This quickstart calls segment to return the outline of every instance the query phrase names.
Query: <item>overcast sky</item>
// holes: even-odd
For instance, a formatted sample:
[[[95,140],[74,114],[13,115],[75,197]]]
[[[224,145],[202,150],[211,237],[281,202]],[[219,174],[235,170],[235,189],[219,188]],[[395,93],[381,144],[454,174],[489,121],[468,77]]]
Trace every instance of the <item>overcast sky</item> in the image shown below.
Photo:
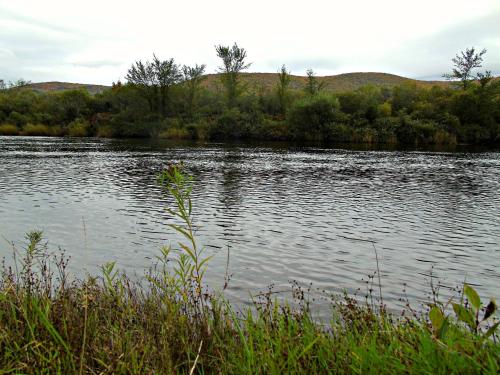
[[[134,1],[88,0],[42,1],[0,0],[0,79],[15,80],[21,77],[33,81],[60,81],[108,84],[123,78],[129,66],[137,59],[149,59],[153,53],[163,59],[173,57],[180,64],[205,63],[210,74],[219,66],[213,45],[237,43],[248,51],[248,58],[252,65],[249,72],[275,72],[281,64],[286,64],[293,74],[303,75],[310,66],[320,75],[354,72],[387,72],[420,79],[438,78],[451,69],[451,57],[467,47],[487,48],[483,67],[500,76],[500,0],[425,0],[415,1],[393,0],[306,0],[298,1],[265,0],[244,1],[234,0]]]

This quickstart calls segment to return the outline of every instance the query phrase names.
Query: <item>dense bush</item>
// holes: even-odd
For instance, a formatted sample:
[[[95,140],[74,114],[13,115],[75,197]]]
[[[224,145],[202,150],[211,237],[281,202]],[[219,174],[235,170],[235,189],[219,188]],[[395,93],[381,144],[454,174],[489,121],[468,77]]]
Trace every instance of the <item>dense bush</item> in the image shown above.
[[[75,137],[85,137],[89,135],[90,125],[85,119],[79,118],[74,120],[68,125],[67,132],[68,136]]]
[[[59,135],[54,132],[53,133],[53,129],[59,132],[60,128],[50,127],[46,125],[40,124],[33,124],[29,123],[22,127],[22,135],[31,136],[44,136]]]
[[[290,89],[286,96],[287,111],[283,113],[276,89],[246,87],[228,108],[224,93],[217,89],[200,88],[193,105],[188,105],[183,83],[171,87],[164,109],[165,115],[153,109],[139,86],[118,84],[100,94],[92,96],[84,91],[72,90],[56,93],[38,93],[28,89],[16,88],[0,91],[0,118],[4,134],[21,134],[120,137],[158,137],[190,139],[220,139],[296,140],[330,142],[352,142],[421,144],[488,143],[500,141],[500,80],[493,80],[482,85],[472,84],[466,89],[435,87],[427,90],[409,82],[391,89],[368,86],[352,91],[336,94],[324,91],[306,97],[302,90]]]
[[[4,124],[0,125],[0,135],[18,135],[19,133],[19,129],[17,126],[10,124]]]
[[[331,125],[344,117],[340,110],[339,100],[331,96],[321,95],[297,101],[290,110],[289,117],[289,122],[292,133],[296,139],[317,140],[330,140]]]
[[[216,121],[212,123],[209,129],[209,137],[212,139],[237,139],[248,138],[250,134],[250,128],[252,125],[251,113],[242,112],[236,108],[225,110],[220,116],[217,117]]]

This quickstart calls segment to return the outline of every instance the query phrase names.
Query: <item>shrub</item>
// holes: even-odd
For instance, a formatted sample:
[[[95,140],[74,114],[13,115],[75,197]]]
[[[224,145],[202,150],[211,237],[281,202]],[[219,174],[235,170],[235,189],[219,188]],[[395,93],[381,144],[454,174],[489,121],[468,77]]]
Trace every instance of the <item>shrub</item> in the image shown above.
[[[462,125],[457,129],[458,138],[461,142],[470,143],[485,143],[489,141],[491,136],[489,129],[483,127],[477,124],[467,124],[466,126]]]
[[[396,131],[398,142],[406,144],[456,144],[456,137],[452,134],[443,129],[441,125],[433,121],[425,120],[415,120],[405,115],[401,120],[401,124]]]
[[[262,139],[267,140],[275,141],[288,139],[290,136],[290,129],[286,122],[281,120],[277,120],[266,118],[262,122],[251,129],[252,133],[252,138]]]
[[[236,108],[232,108],[224,111],[221,115],[216,118],[215,122],[211,123],[209,131],[209,139],[236,139],[247,138],[250,134],[250,126],[254,123],[251,115],[240,112],[240,110]]]
[[[190,133],[188,129],[180,127],[173,127],[165,130],[161,132],[158,136],[159,138],[170,139],[192,139],[192,134]]]
[[[339,123],[333,123],[328,125],[328,140],[332,142],[352,142],[353,138],[353,128],[347,124]]]
[[[13,124],[19,127],[21,127],[28,123],[31,119],[29,117],[25,115],[15,111],[11,112],[7,119],[7,123]]]
[[[440,129],[439,129],[433,134],[432,139],[432,144],[441,145],[455,145],[457,142],[457,138],[455,134],[452,134],[444,130]]]
[[[328,139],[330,124],[334,123],[342,117],[339,104],[338,99],[330,96],[321,95],[301,100],[295,103],[292,107],[289,114],[289,121],[292,132],[296,138],[313,140]]]
[[[88,122],[88,121],[85,120],[80,118],[73,121],[68,125],[67,134],[71,137],[87,137],[89,134],[89,130],[90,126]]]
[[[22,130],[21,134],[27,136],[50,136],[54,135],[53,131],[52,130],[49,126],[41,124],[32,124],[30,123],[25,125],[22,129]]]
[[[51,126],[49,127],[51,136],[62,136],[66,135],[67,131],[68,130],[58,125],[54,125],[56,126]]]
[[[352,141],[356,143],[376,143],[378,139],[378,134],[376,130],[372,128],[367,127],[365,128],[356,129],[353,134]]]
[[[392,112],[392,107],[390,102],[384,102],[384,103],[379,105],[378,108],[378,113],[379,117],[387,117],[391,116]]]
[[[112,138],[114,135],[113,129],[109,126],[99,126],[97,130],[96,136],[100,138]]]
[[[400,122],[399,118],[393,117],[383,117],[379,118],[374,122],[373,127],[377,132],[377,139],[379,143],[394,144],[398,142],[396,134],[396,129],[400,126]]]
[[[189,128],[184,124],[180,118],[167,118],[162,123],[161,130],[159,131],[158,138],[169,139],[196,139],[196,130],[191,124]]]
[[[0,135],[17,135],[19,134],[19,130],[17,126],[10,124],[4,124],[0,125]]]
[[[401,111],[408,112],[408,113],[413,111],[417,102],[422,95],[422,90],[418,88],[414,82],[406,82],[402,84],[393,88],[392,106],[393,112],[397,113]]]
[[[358,113],[363,111],[363,100],[362,96],[355,92],[346,92],[338,95],[339,104],[342,112],[352,115],[358,114]]]
[[[194,139],[203,140],[208,140],[210,137],[210,133],[212,125],[210,120],[205,118],[200,118],[202,119],[198,119],[196,123],[191,123],[186,126],[191,134],[196,134],[194,138]]]

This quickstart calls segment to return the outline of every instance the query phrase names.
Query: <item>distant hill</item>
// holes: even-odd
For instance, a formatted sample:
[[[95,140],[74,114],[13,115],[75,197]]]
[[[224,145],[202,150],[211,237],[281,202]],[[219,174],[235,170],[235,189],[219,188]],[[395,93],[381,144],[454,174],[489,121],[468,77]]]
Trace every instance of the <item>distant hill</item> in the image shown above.
[[[421,87],[431,87],[435,85],[446,87],[451,83],[447,81],[430,81],[416,80],[392,74],[367,72],[363,73],[350,73],[328,76],[317,76],[318,81],[325,82],[325,90],[335,92],[351,91],[366,85],[373,85],[383,87],[393,87],[408,82],[412,82]],[[111,87],[110,86],[61,82],[42,82],[40,83],[31,83],[25,86],[39,92],[49,92],[79,89],[86,89],[92,94],[99,93]],[[278,79],[278,73],[242,73],[242,80],[247,84],[250,89],[257,90],[260,88],[266,89],[270,89],[275,86]],[[219,74],[208,74],[204,82],[204,86],[212,90],[217,90],[221,88]],[[302,89],[306,84],[308,77],[292,75],[290,87],[296,89]]]
[[[341,92],[354,90],[366,85],[373,85],[383,87],[393,87],[408,82],[413,82],[421,87],[430,87],[437,85],[445,87],[451,84],[447,81],[428,81],[416,80],[392,74],[367,72],[365,73],[350,73],[328,76],[317,76],[318,82],[325,82],[325,90],[336,92]],[[243,81],[248,84],[250,88],[260,88],[269,89],[275,86],[278,79],[278,73],[242,73]],[[297,89],[303,88],[307,82],[307,77],[292,75],[290,87]],[[208,74],[204,84],[208,87],[214,89],[220,86],[220,82],[218,74]]]
[[[43,82],[39,83],[31,83],[23,87],[34,89],[34,91],[43,92],[53,92],[71,90],[83,89],[87,90],[90,94],[94,94],[99,93],[109,88],[109,86],[102,85],[88,84],[72,83],[64,82]]]

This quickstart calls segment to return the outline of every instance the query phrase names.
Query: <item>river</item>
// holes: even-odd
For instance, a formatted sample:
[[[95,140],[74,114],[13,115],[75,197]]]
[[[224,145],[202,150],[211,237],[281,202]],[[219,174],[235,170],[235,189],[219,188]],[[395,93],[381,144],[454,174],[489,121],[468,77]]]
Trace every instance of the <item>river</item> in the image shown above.
[[[168,163],[182,161],[195,180],[193,193],[194,217],[199,242],[205,246],[205,255],[212,255],[206,280],[212,288],[220,289],[224,281],[228,248],[231,280],[225,294],[236,303],[248,303],[251,296],[274,284],[275,291],[288,290],[293,279],[303,286],[312,283],[312,295],[321,297],[324,293],[344,291],[365,295],[368,281],[377,269],[376,254],[378,255],[383,297],[389,307],[400,308],[403,294],[414,304],[424,302],[430,290],[431,279],[442,284],[443,293],[467,280],[486,297],[500,297],[500,153],[496,151],[473,152],[466,149],[453,152],[350,149],[346,147],[328,148],[277,144],[271,145],[208,143],[202,144],[157,141],[14,137],[0,137],[0,251],[3,256],[10,257],[12,241],[19,249],[24,246],[24,233],[33,229],[42,230],[51,250],[65,249],[71,257],[70,269],[78,274],[95,273],[103,262],[114,261],[129,273],[140,275],[152,262],[162,245],[176,244],[179,238],[167,225],[172,219],[165,209],[173,203],[156,182],[156,176]],[[379,297],[376,278],[374,296]]]

